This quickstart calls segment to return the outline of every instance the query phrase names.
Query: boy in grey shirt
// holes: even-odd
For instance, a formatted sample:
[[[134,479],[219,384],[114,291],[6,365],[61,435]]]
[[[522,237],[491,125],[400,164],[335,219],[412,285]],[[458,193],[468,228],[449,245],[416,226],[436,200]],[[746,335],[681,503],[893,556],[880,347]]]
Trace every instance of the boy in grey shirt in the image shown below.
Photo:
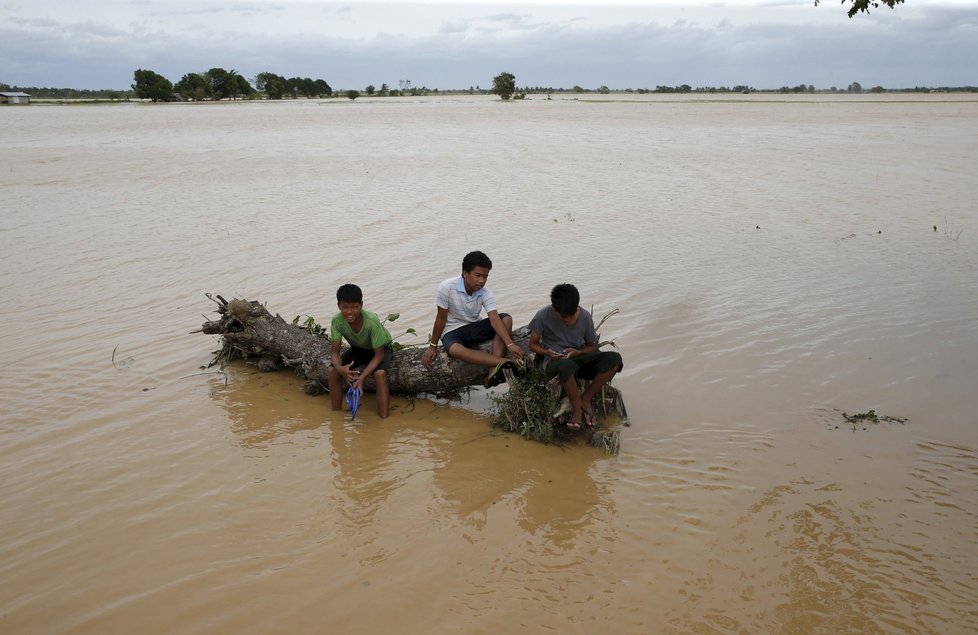
[[[548,377],[558,376],[572,407],[572,414],[567,424],[569,428],[580,429],[582,421],[593,428],[594,416],[591,407],[592,399],[609,380],[624,367],[620,353],[609,351],[598,351],[597,346],[597,336],[591,314],[579,305],[580,298],[578,290],[572,284],[558,284],[551,290],[551,305],[540,309],[530,322],[531,335],[528,348],[543,359],[543,370]],[[579,394],[578,379],[591,381],[582,394]]]

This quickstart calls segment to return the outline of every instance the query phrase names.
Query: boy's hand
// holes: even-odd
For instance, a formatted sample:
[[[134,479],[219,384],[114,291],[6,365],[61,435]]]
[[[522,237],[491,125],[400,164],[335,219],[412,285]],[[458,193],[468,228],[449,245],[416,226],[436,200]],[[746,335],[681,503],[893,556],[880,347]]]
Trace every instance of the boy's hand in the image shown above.
[[[426,368],[430,367],[437,355],[437,347],[429,346],[426,350],[422,357],[422,363]]]
[[[353,382],[357,380],[359,376],[359,372],[352,370],[353,362],[352,360],[349,364],[340,367],[340,373],[344,378],[348,384],[353,384]]]
[[[568,357],[567,353],[560,353],[555,350],[551,349],[547,349],[547,353],[550,358],[561,359]]]
[[[524,354],[523,349],[517,346],[507,348],[509,352],[514,359],[518,360],[522,360],[524,358]]]
[[[568,358],[575,356],[581,353],[578,349],[572,348],[565,348],[563,357]]]

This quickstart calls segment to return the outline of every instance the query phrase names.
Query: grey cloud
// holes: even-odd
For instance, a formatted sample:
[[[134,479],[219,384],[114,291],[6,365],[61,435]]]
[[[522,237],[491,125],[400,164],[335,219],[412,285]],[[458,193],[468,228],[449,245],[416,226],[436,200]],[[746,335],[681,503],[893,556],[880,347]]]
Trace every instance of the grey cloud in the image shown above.
[[[55,28],[60,24],[56,20],[43,18],[29,18],[25,19],[14,16],[9,18],[9,23],[17,25],[27,28],[37,28],[42,29]]]
[[[358,87],[409,78],[416,84],[448,89],[490,84],[492,76],[505,69],[516,74],[519,85],[653,88],[657,85],[731,86],[743,83],[768,89],[805,83],[825,88],[858,81],[865,86],[959,85],[974,82],[971,66],[978,53],[973,33],[978,21],[978,9],[960,7],[929,10],[845,28],[820,24],[745,24],[720,16],[710,24],[685,19],[666,25],[643,20],[598,29],[579,19],[545,22],[523,13],[483,14],[467,20],[451,17],[442,22],[437,33],[422,35],[384,32],[363,38],[324,36],[315,32],[241,34],[223,30],[220,20],[197,21],[168,34],[153,20],[134,23],[131,36],[121,29],[85,22],[62,25],[52,20],[30,19],[0,27],[0,59],[4,59],[5,82],[32,85],[70,86],[82,88],[126,88],[136,68],[151,68],[175,82],[184,74],[219,66],[235,69],[249,79],[261,71],[326,79],[334,88]],[[333,17],[353,15],[347,5],[325,13]],[[275,4],[243,4],[275,11]]]
[[[503,22],[514,26],[518,25],[530,16],[527,14],[503,13],[499,13],[497,14],[487,15],[482,17],[481,19],[492,22]]]
[[[469,25],[463,21],[456,21],[454,22],[444,22],[439,28],[439,33],[446,34],[464,33],[469,29]]]

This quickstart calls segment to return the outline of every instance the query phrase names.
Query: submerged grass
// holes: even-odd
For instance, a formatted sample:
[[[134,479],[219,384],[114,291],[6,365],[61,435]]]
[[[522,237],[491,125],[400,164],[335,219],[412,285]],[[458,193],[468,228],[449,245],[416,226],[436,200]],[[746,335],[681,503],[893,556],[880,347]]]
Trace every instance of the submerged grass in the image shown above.
[[[851,415],[845,412],[842,413],[842,417],[852,426],[854,432],[860,425],[864,425],[868,423],[877,424],[882,422],[891,423],[896,423],[905,424],[908,420],[905,418],[886,415],[878,415],[874,409],[866,412],[853,414]],[[865,430],[864,426],[862,429]]]
[[[620,434],[622,426],[629,426],[620,394],[616,389],[606,385],[593,401],[592,408],[597,416],[602,417],[615,410],[622,418],[621,423],[608,428],[599,425],[594,429],[571,430],[565,425],[570,414],[569,403],[562,403],[560,386],[531,365],[524,376],[518,377],[507,372],[508,391],[492,396],[493,406],[490,411],[490,422],[493,427],[517,434],[527,439],[544,443],[559,445],[578,434],[591,434],[590,445],[603,449],[608,455],[617,455],[620,451]]]
[[[227,338],[221,337],[221,348],[212,352],[214,356],[211,361],[207,364],[206,368],[210,368],[216,365],[222,370],[233,361],[245,357],[240,348],[239,348]]]
[[[493,406],[490,412],[490,422],[493,427],[516,433],[527,439],[549,444],[559,443],[566,434],[560,435],[552,415],[559,408],[559,396],[547,387],[547,380],[543,373],[534,368],[529,368],[523,377],[507,377],[510,390],[492,396]]]

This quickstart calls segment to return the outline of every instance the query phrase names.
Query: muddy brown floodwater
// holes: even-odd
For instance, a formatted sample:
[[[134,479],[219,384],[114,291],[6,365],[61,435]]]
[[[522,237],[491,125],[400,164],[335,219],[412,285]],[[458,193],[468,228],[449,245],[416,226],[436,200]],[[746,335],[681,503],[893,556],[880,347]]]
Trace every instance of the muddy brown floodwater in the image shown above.
[[[643,96],[600,102],[565,98],[508,103],[481,97],[388,98],[271,103],[48,106],[3,109],[0,197],[0,633],[540,633],[968,633],[978,631],[978,396],[978,101],[965,96],[737,96],[729,100]],[[601,330],[622,351],[627,366],[618,379],[632,422],[614,459],[581,444],[558,448],[491,432],[481,388],[462,401],[395,398],[390,419],[381,422],[368,395],[355,422],[303,391],[300,378],[233,363],[224,374],[199,374],[218,342],[192,332],[213,310],[204,292],[262,300],[274,312],[329,320],[339,284],[357,282],[371,311],[402,314],[391,330],[406,344],[423,342],[432,325],[435,288],[475,248],[494,259],[489,285],[518,325],[527,323],[555,283],[573,282],[595,314],[621,309]],[[907,420],[854,426],[841,416],[870,411]]]

